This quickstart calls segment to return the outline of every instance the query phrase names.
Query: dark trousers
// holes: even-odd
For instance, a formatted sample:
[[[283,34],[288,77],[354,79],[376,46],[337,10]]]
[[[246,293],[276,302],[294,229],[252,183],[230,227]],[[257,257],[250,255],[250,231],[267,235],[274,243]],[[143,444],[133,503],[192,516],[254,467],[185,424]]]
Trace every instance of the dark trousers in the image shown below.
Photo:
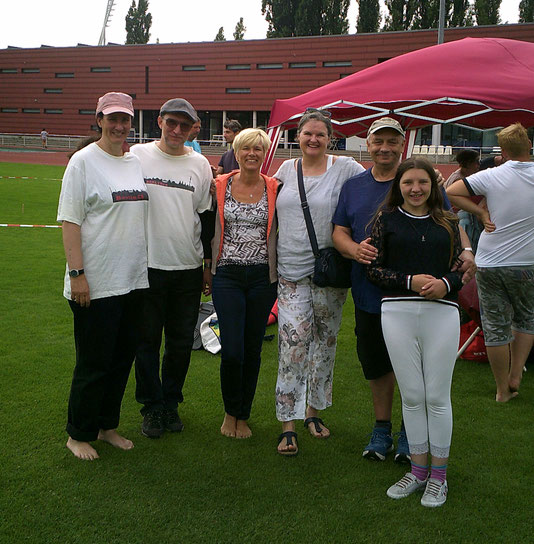
[[[182,390],[189,366],[195,328],[199,310],[202,285],[202,267],[195,269],[169,271],[149,268],[148,273],[150,288],[143,293],[143,320],[140,345],[137,352],[135,368],[136,382],[136,400],[143,405],[142,414],[159,410],[176,410],[179,402],[183,401]],[[165,344],[160,376],[160,350],[163,330],[165,334]]]
[[[222,396],[226,413],[244,421],[249,418],[260,368],[262,343],[269,314],[276,298],[276,283],[270,283],[268,265],[240,266],[228,265],[218,267],[213,280],[212,295],[215,308],[218,317],[221,343],[221,365],[220,369]]]
[[[76,361],[69,399],[67,432],[75,440],[87,442],[96,440],[100,429],[105,430],[118,428],[121,404],[130,371],[136,352],[139,335],[141,291],[133,291],[125,295],[92,300],[89,307],[83,307],[69,300],[74,319],[74,333],[76,353]]]

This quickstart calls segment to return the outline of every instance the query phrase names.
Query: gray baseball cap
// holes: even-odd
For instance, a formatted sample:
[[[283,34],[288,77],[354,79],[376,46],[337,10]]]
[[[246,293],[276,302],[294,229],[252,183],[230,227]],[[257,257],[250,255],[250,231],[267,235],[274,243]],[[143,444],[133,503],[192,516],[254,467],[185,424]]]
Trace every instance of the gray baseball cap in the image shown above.
[[[166,113],[180,113],[190,118],[193,123],[197,122],[198,118],[196,110],[193,107],[188,101],[182,98],[175,98],[169,100],[163,104],[160,110],[160,116],[162,116]]]
[[[374,121],[371,125],[368,130],[367,137],[382,129],[388,128],[396,131],[400,133],[404,138],[405,133],[402,127],[398,121],[392,118],[388,117],[384,117]]]

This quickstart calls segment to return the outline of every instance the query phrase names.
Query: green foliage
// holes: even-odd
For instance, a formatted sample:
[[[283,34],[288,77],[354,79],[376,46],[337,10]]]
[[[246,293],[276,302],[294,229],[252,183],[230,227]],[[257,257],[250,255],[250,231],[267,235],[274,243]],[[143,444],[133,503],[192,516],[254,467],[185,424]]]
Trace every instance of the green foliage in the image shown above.
[[[347,14],[350,0],[262,0],[262,13],[269,24],[267,38],[283,37],[329,35],[346,34],[348,30],[348,23]]]
[[[454,27],[473,26],[473,8],[469,1],[470,0],[452,0],[452,12],[447,26]]]
[[[150,36],[150,29],[152,22],[152,15],[148,11],[148,0],[139,0],[137,6],[135,0],[133,0],[125,19],[126,21],[126,29],[127,35],[126,40],[126,44],[144,44],[148,43]]]
[[[534,472],[528,468],[532,453],[531,413],[534,400],[534,374],[526,372],[518,398],[501,407],[494,402],[495,385],[488,365],[458,361],[452,387],[454,429],[448,476],[450,491],[446,505],[436,511],[419,506],[419,495],[396,501],[387,498],[384,491],[407,470],[394,464],[390,455],[384,463],[370,463],[360,456],[374,421],[369,388],[356,358],[353,309],[350,294],[345,306],[336,359],[333,406],[322,414],[333,435],[327,440],[312,439],[300,422],[297,426],[300,454],[295,458],[283,458],[276,453],[276,439],[282,428],[274,413],[274,392],[278,367],[276,341],[264,343],[261,370],[250,424],[254,434],[250,440],[231,440],[218,433],[223,416],[219,376],[219,357],[194,351],[184,390],[185,402],[179,406],[186,430],[151,441],[141,436],[139,406],[134,400],[135,380],[132,372],[123,402],[119,431],[135,442],[135,448],[125,453],[100,442],[94,443],[101,457],[95,462],[79,462],[65,447],[65,425],[68,394],[74,361],[71,312],[61,294],[65,264],[59,229],[0,228],[0,246],[2,250],[0,313],[0,382],[2,386],[2,445],[0,449],[2,522],[1,543],[151,544],[163,543],[225,544],[283,542],[314,544],[354,542],[360,544],[383,542],[450,544],[463,543],[532,542]],[[1,180],[0,221],[54,223],[59,188],[60,168],[0,163],[0,175],[35,176],[38,180]],[[398,393],[394,402],[394,426],[397,431],[401,417]],[[32,211],[31,222],[20,211],[21,201]],[[276,325],[266,331],[276,335]]]
[[[381,16],[380,15],[380,6],[378,0],[360,0],[359,5],[359,9],[356,28],[357,33],[369,33],[378,32],[380,25]]]
[[[521,23],[530,22],[534,22],[534,0],[522,0],[519,4],[519,22]]]
[[[386,16],[384,26],[382,30],[387,31],[398,31],[411,29],[413,22],[419,3],[414,0],[385,0],[385,5],[389,12]]]
[[[385,0],[390,13],[386,18],[386,23],[383,30],[390,30],[425,29],[438,28],[439,24],[439,20],[440,0],[428,0],[424,2],[414,2],[411,0]],[[473,22],[472,8],[468,0],[445,0],[445,14],[444,19],[445,27],[451,27],[472,26]]]
[[[234,40],[243,40],[244,38],[244,33],[246,32],[246,28],[243,21],[243,17],[241,17],[236,25],[235,29],[233,34]]]
[[[224,35],[224,28],[222,27],[220,27],[214,41],[226,41],[226,39]]]
[[[262,0],[262,13],[269,25],[267,33],[267,38],[291,37],[296,35],[296,12],[301,0]]]
[[[500,23],[501,21],[499,14],[499,10],[502,0],[474,0],[474,13],[477,25],[495,25]]]

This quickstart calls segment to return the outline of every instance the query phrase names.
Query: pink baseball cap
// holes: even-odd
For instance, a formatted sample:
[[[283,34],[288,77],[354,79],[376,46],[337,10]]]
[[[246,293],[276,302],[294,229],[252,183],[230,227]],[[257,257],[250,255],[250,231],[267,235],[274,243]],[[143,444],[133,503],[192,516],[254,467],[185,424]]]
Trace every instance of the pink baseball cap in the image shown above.
[[[109,92],[99,98],[97,104],[96,113],[102,113],[106,115],[117,112],[121,112],[126,113],[133,117],[134,115],[134,110],[131,96],[124,93],[116,92]]]

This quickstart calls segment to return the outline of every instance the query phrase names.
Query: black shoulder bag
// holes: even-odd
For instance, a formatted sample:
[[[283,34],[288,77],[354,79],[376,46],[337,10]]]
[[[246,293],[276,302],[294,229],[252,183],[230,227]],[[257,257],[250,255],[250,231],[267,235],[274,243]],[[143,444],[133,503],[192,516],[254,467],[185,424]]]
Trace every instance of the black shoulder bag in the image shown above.
[[[297,163],[297,169],[298,185],[301,204],[312,249],[315,259],[314,272],[312,280],[317,286],[324,287],[329,287],[346,288],[351,286],[351,270],[352,264],[350,260],[346,259],[333,247],[328,247],[323,249],[319,249],[312,219],[306,197],[303,178],[302,163],[300,158]]]

